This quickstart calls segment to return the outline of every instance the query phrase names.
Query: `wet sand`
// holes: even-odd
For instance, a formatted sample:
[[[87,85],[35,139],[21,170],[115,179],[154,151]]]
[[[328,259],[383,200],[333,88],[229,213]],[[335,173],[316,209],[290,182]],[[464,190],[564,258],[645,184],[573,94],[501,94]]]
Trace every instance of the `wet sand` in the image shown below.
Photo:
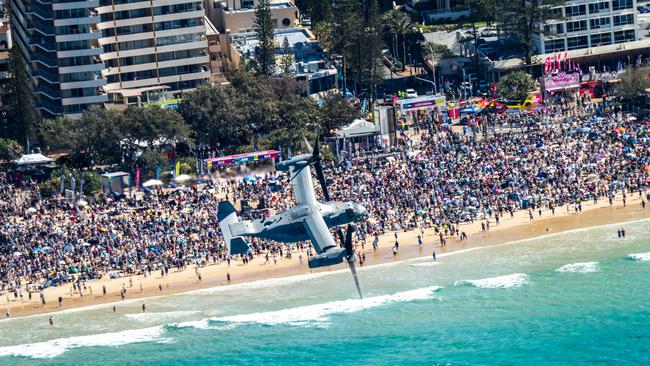
[[[292,259],[278,258],[275,265],[272,259],[266,265],[264,256],[257,256],[247,266],[234,260],[229,267],[225,262],[197,269],[203,279],[198,280],[194,265],[183,271],[170,270],[168,276],[162,277],[160,271],[154,272],[146,278],[140,275],[115,279],[104,279],[89,281],[83,297],[76,293],[71,294],[72,284],[44,289],[46,304],[42,306],[38,293],[34,293],[31,302],[24,293],[24,299],[14,299],[13,294],[3,294],[0,298],[0,309],[10,311],[12,317],[46,313],[95,305],[121,302],[120,291],[123,285],[127,287],[126,301],[181,293],[204,288],[249,282],[259,280],[327,271],[333,271],[347,268],[346,263],[312,271],[307,267],[306,252],[294,252]],[[600,200],[596,206],[591,202],[583,203],[583,213],[575,213],[572,205],[568,213],[565,206],[556,208],[554,216],[546,209],[540,218],[534,211],[534,220],[530,221],[527,211],[516,212],[512,219],[508,213],[501,218],[500,226],[495,224],[493,219],[490,223],[490,231],[482,233],[480,221],[462,224],[460,230],[468,234],[468,240],[461,241],[448,236],[446,247],[440,247],[439,239],[432,229],[425,230],[422,247],[418,247],[417,240],[420,230],[398,233],[399,253],[393,257],[394,234],[390,232],[380,237],[378,252],[372,250],[372,237],[369,237],[363,251],[367,256],[363,267],[421,257],[431,257],[433,249],[440,254],[504,243],[576,229],[650,218],[650,208],[642,209],[640,196],[636,193],[627,196],[627,207],[623,207],[622,197],[617,197],[612,207],[607,200]],[[63,307],[58,306],[58,296],[63,297]],[[106,286],[106,295],[102,295],[102,286]],[[301,253],[304,261],[298,260]],[[230,281],[226,280],[229,273]],[[613,229],[612,235],[617,235]],[[349,295],[356,296],[356,292]]]

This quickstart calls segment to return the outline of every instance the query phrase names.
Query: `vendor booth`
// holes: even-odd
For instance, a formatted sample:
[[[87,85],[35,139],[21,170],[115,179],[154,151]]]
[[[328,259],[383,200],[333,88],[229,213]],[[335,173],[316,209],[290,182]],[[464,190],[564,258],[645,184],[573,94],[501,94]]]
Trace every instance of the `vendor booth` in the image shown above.
[[[360,149],[369,150],[376,146],[381,146],[381,139],[377,139],[375,138],[380,131],[376,124],[373,122],[362,119],[356,119],[350,124],[339,129],[335,133],[335,150],[338,157],[340,154],[341,150],[352,152],[360,150]]]
[[[431,96],[425,96],[416,98],[402,99],[397,100],[395,104],[396,111],[397,123],[403,126],[412,126],[417,124],[430,117],[435,117],[439,113],[446,112],[446,97],[443,95],[433,95]]]
[[[130,184],[130,177],[128,173],[124,172],[114,172],[112,173],[106,173],[101,175],[102,189],[103,194],[107,195],[111,194],[124,195],[124,190],[128,188]]]
[[[561,71],[557,73],[545,76],[540,78],[540,83],[542,90],[542,94],[545,100],[546,99],[558,93],[564,93],[568,91],[577,91],[580,89],[581,79],[580,74],[576,72],[569,73]]]

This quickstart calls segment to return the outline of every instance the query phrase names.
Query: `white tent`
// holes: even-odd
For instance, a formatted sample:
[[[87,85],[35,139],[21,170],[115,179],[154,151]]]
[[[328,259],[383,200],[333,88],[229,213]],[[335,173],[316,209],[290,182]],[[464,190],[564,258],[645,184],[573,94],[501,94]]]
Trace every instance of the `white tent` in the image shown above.
[[[53,159],[47,157],[39,153],[34,153],[36,154],[27,154],[22,156],[18,159],[13,162],[17,164],[17,165],[40,164],[44,164],[48,163],[53,162]]]
[[[374,123],[363,119],[357,119],[348,125],[343,127],[335,132],[338,138],[348,138],[365,136],[372,135],[377,131],[377,129]]]
[[[147,188],[155,186],[162,186],[163,184],[163,182],[159,180],[155,179],[151,179],[149,180],[148,180],[141,185],[146,188]]]

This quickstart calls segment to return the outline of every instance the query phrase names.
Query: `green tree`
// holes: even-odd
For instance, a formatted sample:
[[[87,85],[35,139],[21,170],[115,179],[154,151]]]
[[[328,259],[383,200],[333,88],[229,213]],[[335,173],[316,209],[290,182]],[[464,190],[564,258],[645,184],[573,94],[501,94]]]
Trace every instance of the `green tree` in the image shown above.
[[[620,78],[620,80],[615,89],[615,94],[625,101],[631,102],[638,101],[648,94],[644,91],[650,87],[650,77],[648,73],[628,66]]]
[[[135,107],[131,106],[124,111],[123,142],[135,151],[142,148],[142,146],[153,147],[158,144],[170,141],[177,143],[191,143],[189,125],[187,125],[180,114],[176,112],[158,107],[147,108]]]
[[[181,113],[186,121],[191,125],[196,142],[213,147],[221,147],[236,146],[247,144],[253,135],[251,127],[245,115],[246,111],[241,108],[246,108],[244,96],[238,94],[233,86],[216,86],[204,85],[187,94],[182,103]]]
[[[408,33],[412,32],[413,28],[413,24],[408,14],[398,10],[393,9],[383,14],[382,19],[385,28],[392,37],[393,38],[392,51],[396,58],[399,58],[398,38],[401,38],[402,54],[402,65],[406,65],[406,37]]]
[[[333,130],[337,129],[350,123],[355,119],[360,118],[360,113],[359,109],[353,106],[342,96],[336,95],[326,99],[320,109],[321,116],[321,130],[323,135],[330,136]]]
[[[325,51],[331,51],[335,45],[336,39],[334,32],[334,28],[329,21],[320,21],[313,26],[312,30],[321,45]]]
[[[74,150],[76,141],[75,140],[74,132],[77,128],[77,122],[64,115],[51,119],[44,120],[40,127],[40,131],[41,139],[45,147],[46,151],[51,151]]]
[[[449,57],[453,56],[453,52],[445,45],[439,44],[432,42],[425,42],[422,46],[422,52],[424,57],[439,55],[443,57]]]
[[[497,85],[497,94],[501,97],[509,99],[522,101],[526,99],[531,91],[535,90],[535,83],[531,75],[523,71],[516,71],[502,77]]]
[[[9,53],[9,60],[8,64],[9,78],[5,88],[5,92],[7,96],[8,108],[8,120],[9,130],[13,132],[13,137],[22,143],[33,139],[36,134],[36,126],[40,116],[35,108],[34,95],[32,88],[32,81],[28,73],[25,59],[18,46],[14,46]]]
[[[79,122],[75,126],[72,132],[72,136],[75,146],[75,151],[89,153],[95,163],[117,163],[121,161],[122,157],[122,149],[121,142],[124,136],[123,132],[123,128],[125,124],[123,114],[119,112],[110,110],[102,109],[98,107],[92,107],[84,112]]]
[[[274,34],[272,22],[272,15],[269,0],[261,0],[255,11],[254,29],[257,35],[259,43],[255,50],[257,65],[257,72],[264,75],[270,76],[275,73],[275,47]]]
[[[23,152],[23,148],[19,143],[14,140],[10,139],[6,139],[0,138],[0,160],[8,161],[13,160],[20,157]]]
[[[283,74],[292,74],[294,66],[294,57],[287,37],[284,37],[282,45],[282,54],[280,58],[280,68]]]
[[[559,20],[563,18],[562,14],[561,7],[566,2],[563,0],[530,0],[524,1],[502,2],[498,12],[503,16],[503,30],[507,33],[519,40],[523,54],[522,59],[526,65],[531,65],[533,61],[533,55],[535,50],[534,43],[534,35],[539,32],[545,35],[554,35],[550,28],[545,27],[544,25],[554,20]]]

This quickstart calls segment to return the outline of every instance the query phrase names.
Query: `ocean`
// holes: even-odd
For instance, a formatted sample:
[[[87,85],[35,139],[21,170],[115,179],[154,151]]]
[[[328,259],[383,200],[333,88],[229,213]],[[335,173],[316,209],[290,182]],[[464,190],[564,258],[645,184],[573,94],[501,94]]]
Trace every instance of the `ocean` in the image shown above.
[[[0,365],[444,365],[650,365],[650,219],[562,233],[490,247],[471,249],[439,257],[436,263],[429,257],[358,269],[365,299],[358,299],[351,276],[347,270],[268,280],[146,300],[147,312],[141,313],[142,300],[118,303],[114,314],[109,305],[55,313],[55,327],[49,327],[47,314],[0,321]],[[626,238],[618,239],[615,231],[622,226],[627,230]]]

